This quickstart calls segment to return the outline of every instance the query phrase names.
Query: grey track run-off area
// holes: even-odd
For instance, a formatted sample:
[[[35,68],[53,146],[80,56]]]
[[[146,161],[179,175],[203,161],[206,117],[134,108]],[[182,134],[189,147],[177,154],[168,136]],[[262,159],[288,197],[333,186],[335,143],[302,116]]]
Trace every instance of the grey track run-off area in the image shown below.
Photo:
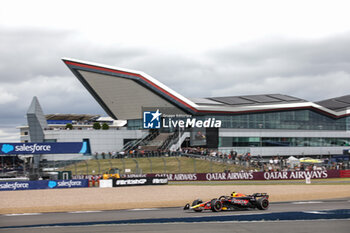
[[[169,207],[181,206],[198,198],[205,200],[229,194],[234,191],[250,194],[258,192],[265,192],[269,194],[271,202],[307,200],[312,200],[350,197],[350,185],[266,185],[233,185],[172,185],[154,186],[106,188],[87,188],[44,190],[12,191],[4,191],[0,192],[0,198],[2,201],[0,208],[0,214],[19,213],[48,212],[83,211],[92,210],[102,210]]]
[[[202,232],[206,233],[213,232],[294,232],[316,232],[320,233],[337,232],[348,232],[350,225],[350,220],[317,220],[313,221],[288,221],[258,222],[241,222],[181,223],[159,224],[161,223],[144,224],[92,225],[94,226],[58,227],[28,228],[1,229],[1,232],[38,232],[39,230],[45,232],[75,232],[79,233],[86,232],[183,232]],[[125,219],[164,218],[194,217],[203,216],[234,215],[240,215],[266,213],[271,213],[301,211],[317,211],[327,209],[350,209],[350,199],[344,200],[332,200],[303,202],[281,203],[273,203],[268,211],[251,210],[245,211],[230,211],[215,213],[210,211],[199,213],[183,211],[180,207],[142,210],[121,210],[97,212],[63,213],[45,213],[38,215],[14,215],[12,216],[0,215],[0,226],[11,226],[41,224],[79,222],[97,222],[121,220]]]

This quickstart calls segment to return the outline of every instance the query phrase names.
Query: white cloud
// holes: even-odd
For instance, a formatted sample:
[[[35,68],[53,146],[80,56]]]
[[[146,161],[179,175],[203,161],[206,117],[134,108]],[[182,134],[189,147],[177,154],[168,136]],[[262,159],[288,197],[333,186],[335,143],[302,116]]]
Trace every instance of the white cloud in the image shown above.
[[[19,136],[19,131],[18,129],[8,128],[6,130],[0,129],[0,142],[18,142],[20,141]]]
[[[77,0],[64,0],[56,1],[36,0],[30,1],[6,0],[1,2],[0,13],[0,123],[15,126],[26,122],[25,115],[33,96],[37,95],[45,113],[82,113],[103,114],[103,110],[61,61],[60,57],[68,57],[143,71],[154,77],[186,97],[201,97],[275,93],[287,94],[309,100],[315,101],[347,94],[350,83],[350,26],[349,1],[290,0],[286,1],[274,0],[225,0],[215,1],[195,0],[191,1],[135,0],[128,1],[110,0],[99,1]],[[8,129],[1,127],[4,133]]]
[[[18,97],[13,94],[14,93],[10,93],[5,89],[6,88],[0,87],[0,105],[3,104],[5,104],[13,102],[19,99],[18,98]]]
[[[300,98],[304,98],[309,101],[320,101],[328,98],[332,98],[348,94],[348,92],[340,91],[343,90],[344,83],[349,83],[350,77],[350,73],[342,72],[337,72],[333,73],[328,73],[319,75],[301,76],[296,76],[284,77],[280,76],[270,77],[254,82],[246,81],[242,80],[242,81],[233,85],[230,85],[224,88],[216,89],[212,92],[213,96],[221,96],[259,94],[286,94]],[[312,98],[307,94],[312,93]],[[336,92],[339,95],[335,95]]]
[[[0,15],[0,23],[7,27],[15,27],[74,30],[81,35],[81,40],[104,44],[110,47],[123,45],[147,47],[176,52],[177,51],[196,52],[216,48],[223,48],[229,45],[256,41],[271,37],[282,36],[290,38],[318,38],[341,33],[349,29],[350,18],[348,11],[350,5],[348,1],[312,0],[307,1],[297,0],[290,1],[270,0],[261,1],[257,0],[232,0],[208,1],[202,0],[192,1],[180,0],[173,2],[159,0],[139,1],[121,1],[113,0],[100,2],[83,0],[67,1],[19,1],[12,0],[2,4]]]
[[[87,92],[75,77],[71,77],[55,76],[51,77],[43,76],[38,76],[31,79],[21,81],[14,85],[11,83],[5,83],[1,84],[2,88],[7,90],[8,95],[12,96],[16,96],[19,101],[16,101],[12,106],[19,108],[25,113],[31,102],[33,96],[37,96],[41,104],[44,109],[44,113],[53,113],[49,111],[64,111],[63,109],[68,112],[76,110],[77,111],[82,110],[81,106],[85,106],[87,101],[92,100]],[[1,104],[8,104],[8,102],[0,103]],[[84,103],[82,98],[86,98]],[[93,107],[98,104],[92,104]],[[63,70],[65,68],[62,64]]]

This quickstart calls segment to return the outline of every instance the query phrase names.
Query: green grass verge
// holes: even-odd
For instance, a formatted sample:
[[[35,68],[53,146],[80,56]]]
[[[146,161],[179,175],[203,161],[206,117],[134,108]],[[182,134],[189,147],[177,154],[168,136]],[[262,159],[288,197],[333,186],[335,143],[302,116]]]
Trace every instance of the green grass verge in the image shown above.
[[[60,170],[71,171],[73,175],[90,174],[88,175],[97,174],[102,174],[112,168],[119,168],[122,174],[124,173],[125,169],[130,169],[132,174],[133,173],[194,173],[223,172],[228,169],[232,172],[237,172],[243,170],[250,170],[245,167],[237,165],[224,164],[200,159],[196,159],[185,157],[164,157],[162,158],[156,157],[150,158],[138,158],[114,159],[94,160],[94,159],[81,162],[61,168]]]

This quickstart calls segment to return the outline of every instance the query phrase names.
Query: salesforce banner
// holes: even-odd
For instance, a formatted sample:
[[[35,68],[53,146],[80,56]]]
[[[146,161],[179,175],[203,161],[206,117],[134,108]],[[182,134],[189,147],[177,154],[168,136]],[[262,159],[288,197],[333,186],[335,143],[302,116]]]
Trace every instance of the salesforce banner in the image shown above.
[[[68,188],[79,188],[88,187],[89,183],[88,179],[77,179],[73,180],[49,180],[27,181],[18,181],[4,182],[0,182],[0,191],[7,191],[24,190],[43,189],[47,189]]]
[[[87,149],[87,142],[58,142],[56,143],[0,143],[0,154],[6,154],[4,155],[13,154],[59,154],[82,153],[86,153]]]

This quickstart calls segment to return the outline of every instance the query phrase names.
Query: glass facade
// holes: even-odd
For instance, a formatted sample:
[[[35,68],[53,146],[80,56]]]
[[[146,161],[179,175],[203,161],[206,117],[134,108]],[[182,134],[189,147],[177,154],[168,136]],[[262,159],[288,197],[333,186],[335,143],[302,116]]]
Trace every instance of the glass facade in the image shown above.
[[[291,111],[271,112],[250,114],[238,115],[230,115],[224,116],[220,115],[214,116],[206,116],[203,118],[214,117],[217,119],[222,121],[222,128],[232,128],[255,129],[280,129],[303,130],[343,130],[350,129],[350,117],[338,119],[334,119],[318,113],[308,110],[300,110],[296,111]]]
[[[260,138],[258,137],[219,137],[219,147],[258,147],[261,145]]]
[[[332,138],[310,137],[280,137],[282,138],[274,137],[261,137],[263,138],[257,137],[219,137],[219,147],[260,147],[258,146],[267,147],[322,147],[345,146],[350,146],[350,138]]]
[[[350,117],[346,117],[338,119],[334,119],[310,110],[298,110],[294,111],[267,112],[250,114],[230,115],[217,115],[195,116],[198,119],[214,118],[222,121],[222,128],[230,128],[253,129],[275,129],[298,130],[339,130],[341,131],[350,130]],[[134,120],[128,120],[128,129],[142,129],[142,119],[136,119]]]
[[[127,123],[127,129],[130,130],[136,130],[143,129],[143,125],[141,124],[143,124],[142,119],[134,119],[132,120],[128,120]]]

